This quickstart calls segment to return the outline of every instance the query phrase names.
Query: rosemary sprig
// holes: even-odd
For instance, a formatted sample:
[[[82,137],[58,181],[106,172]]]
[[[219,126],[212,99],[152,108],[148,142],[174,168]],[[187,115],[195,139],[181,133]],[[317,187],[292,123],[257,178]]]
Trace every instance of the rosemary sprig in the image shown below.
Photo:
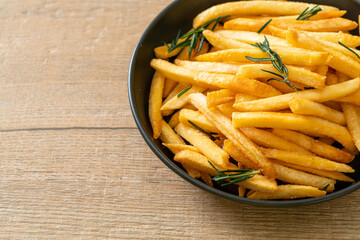
[[[198,130],[207,135],[214,141],[215,140],[220,140],[220,138],[215,136],[214,137],[215,133],[210,133],[204,130],[198,126],[190,120],[188,120],[189,123]]]
[[[356,58],[359,58],[360,60],[360,57],[355,51],[348,47],[344,44],[342,42],[338,41],[339,44],[345,48],[350,51],[358,57]]]
[[[197,45],[200,38],[200,43],[197,51],[200,52],[201,49],[205,40],[205,36],[203,36],[202,32],[210,25],[215,22],[215,23],[211,30],[213,31],[220,21],[220,20],[224,18],[229,17],[229,15],[225,15],[227,16],[221,16],[210,20],[198,28],[194,30],[187,33],[180,37],[181,30],[180,29],[175,39],[171,41],[168,51],[169,53],[178,48],[182,48],[189,47],[188,54],[189,58],[191,56],[191,52],[195,51]],[[180,42],[178,41],[181,39],[185,39],[184,41]]]
[[[257,32],[259,34],[269,25],[267,24],[271,24],[269,23],[273,20],[271,19],[265,23]]]
[[[251,61],[260,62],[267,61],[271,61],[274,68],[280,73],[274,73],[276,72],[269,71],[262,69],[262,71],[272,74],[278,77],[279,78],[271,78],[266,81],[270,81],[274,80],[286,83],[288,86],[297,91],[301,91],[302,90],[298,88],[293,85],[288,79],[288,71],[287,67],[283,64],[280,56],[274,51],[270,48],[270,44],[268,40],[265,35],[265,39],[263,43],[250,44],[260,49],[262,51],[269,54],[269,58],[254,58],[246,56],[247,59]]]
[[[331,184],[328,184],[322,188],[321,188],[318,190],[326,191],[330,185]]]
[[[244,181],[249,179],[253,177],[257,174],[261,173],[262,172],[258,170],[246,169],[241,169],[231,170],[221,171],[218,169],[209,161],[209,163],[217,172],[218,176],[212,178],[212,180],[213,180],[222,186],[225,186]],[[227,180],[229,180],[228,182],[224,183],[223,182]]]
[[[187,92],[193,87],[191,86],[187,88],[180,92],[177,96],[177,98],[179,98]]]
[[[313,9],[307,10],[310,8],[308,7],[300,14],[296,20],[304,21],[309,20],[309,18],[315,15],[319,12],[322,11],[321,7],[318,5],[317,5],[312,8]]]

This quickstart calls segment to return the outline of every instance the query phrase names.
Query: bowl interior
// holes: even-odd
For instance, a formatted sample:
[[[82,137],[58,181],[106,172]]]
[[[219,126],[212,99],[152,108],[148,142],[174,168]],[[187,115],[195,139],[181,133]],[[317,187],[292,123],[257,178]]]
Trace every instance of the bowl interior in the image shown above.
[[[337,183],[335,192],[320,198],[316,198],[286,201],[265,201],[242,198],[231,193],[236,191],[231,186],[225,189],[218,186],[212,188],[198,180],[192,178],[183,170],[181,166],[172,161],[173,155],[170,151],[161,145],[161,141],[152,138],[152,131],[148,116],[148,98],[151,81],[154,71],[150,66],[151,59],[154,58],[153,49],[161,44],[161,41],[169,42],[174,39],[179,29],[184,32],[191,28],[192,20],[198,13],[214,5],[231,1],[217,0],[179,0],[174,2],[165,9],[156,17],[143,34],[135,49],[130,65],[128,86],[130,103],[136,123],[142,135],[149,146],[154,152],[166,165],[183,178],[195,185],[205,190],[229,199],[246,203],[265,206],[291,206],[311,204],[335,198],[351,192],[360,187],[359,179],[360,175],[356,174],[348,175],[356,180],[357,183],[352,185],[341,182]],[[341,9],[347,10],[345,17],[357,22],[360,5],[350,0],[315,0],[307,1],[303,1],[318,4],[323,4],[335,6]],[[359,155],[351,165],[356,171],[360,171]],[[353,34],[358,34],[358,30],[353,30]]]

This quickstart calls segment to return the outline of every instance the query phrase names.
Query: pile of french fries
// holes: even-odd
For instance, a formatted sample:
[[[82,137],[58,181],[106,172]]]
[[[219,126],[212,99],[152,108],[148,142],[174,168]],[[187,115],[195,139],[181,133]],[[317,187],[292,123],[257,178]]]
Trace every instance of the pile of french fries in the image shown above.
[[[168,52],[169,45],[154,48],[156,58],[151,61],[151,65],[156,71],[152,80],[149,99],[149,114],[154,139],[160,138],[163,143],[174,155],[174,161],[181,163],[189,175],[213,187],[215,177],[222,171],[245,169],[258,170],[262,172],[244,181],[237,182],[239,196],[254,199],[287,199],[319,197],[334,191],[336,181],[354,182],[346,173],[353,173],[354,169],[348,165],[355,158],[360,148],[360,51],[354,49],[360,45],[360,37],[349,34],[358,24],[342,17],[347,12],[330,6],[320,6],[322,10],[305,21],[295,20],[306,8],[310,9],[316,6],[305,3],[276,1],[240,1],[216,5],[199,14],[193,21],[193,29],[197,29],[211,19],[227,15],[214,29],[211,25],[202,33],[206,40],[200,48],[188,55],[189,46]],[[268,54],[252,45],[263,41],[266,36],[272,49],[277,53],[288,70],[288,78],[299,90],[295,90],[282,81],[267,81],[276,70],[270,61],[254,62],[246,58],[268,58]],[[256,32],[271,19],[261,33]]]

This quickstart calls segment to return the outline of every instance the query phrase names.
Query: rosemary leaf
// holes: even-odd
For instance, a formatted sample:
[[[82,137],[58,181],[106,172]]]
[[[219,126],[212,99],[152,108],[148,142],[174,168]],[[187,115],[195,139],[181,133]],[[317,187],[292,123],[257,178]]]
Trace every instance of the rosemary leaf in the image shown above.
[[[210,140],[220,140],[220,138],[219,137],[215,137],[214,134],[215,133],[210,133],[204,130],[198,126],[190,120],[188,120],[189,123],[198,130],[207,135],[212,139]]]
[[[308,7],[300,14],[296,20],[304,21],[309,20],[309,18],[315,15],[319,12],[322,11],[321,7],[318,5],[317,5],[312,8],[313,9],[307,10],[310,8]]]
[[[187,88],[180,92],[177,96],[177,98],[179,98],[187,92],[193,87],[191,86]]]
[[[259,34],[265,29],[272,20],[271,18],[270,20],[265,23],[257,32]]]
[[[360,57],[355,51],[348,47],[344,44],[342,42],[338,41],[339,44],[345,48],[350,51],[354,54],[356,55],[356,57],[360,59]]]
[[[331,184],[328,184],[322,188],[321,188],[318,190],[326,191],[330,185]]]

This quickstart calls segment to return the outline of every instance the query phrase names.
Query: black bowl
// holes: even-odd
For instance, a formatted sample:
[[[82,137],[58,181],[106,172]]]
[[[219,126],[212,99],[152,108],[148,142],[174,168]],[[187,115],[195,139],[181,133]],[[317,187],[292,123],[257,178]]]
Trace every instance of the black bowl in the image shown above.
[[[137,125],[142,135],[146,142],[152,150],[160,159],[163,163],[180,176],[189,182],[202,189],[230,200],[254,205],[278,207],[307,205],[321,202],[333,199],[344,195],[360,188],[359,176],[354,175],[352,176],[357,182],[351,185],[344,183],[340,183],[336,185],[336,191],[325,196],[317,198],[299,199],[301,200],[274,201],[254,200],[240,197],[233,193],[229,188],[225,189],[218,187],[212,188],[200,181],[189,176],[180,165],[172,161],[173,154],[161,145],[161,141],[152,138],[152,131],[148,116],[148,98],[151,81],[154,71],[150,66],[150,61],[154,56],[153,49],[161,44],[161,41],[170,42],[176,35],[179,29],[186,31],[191,28],[193,18],[202,11],[214,5],[230,1],[218,0],[180,0],[175,1],[162,11],[151,23],[143,34],[134,51],[130,64],[128,78],[128,90],[130,103],[133,115]],[[352,20],[357,21],[360,6],[355,2],[348,0],[316,0],[306,1],[302,2],[309,2],[317,4],[323,4],[335,6],[348,11],[345,17]],[[359,157],[353,161],[356,172],[360,170]]]

